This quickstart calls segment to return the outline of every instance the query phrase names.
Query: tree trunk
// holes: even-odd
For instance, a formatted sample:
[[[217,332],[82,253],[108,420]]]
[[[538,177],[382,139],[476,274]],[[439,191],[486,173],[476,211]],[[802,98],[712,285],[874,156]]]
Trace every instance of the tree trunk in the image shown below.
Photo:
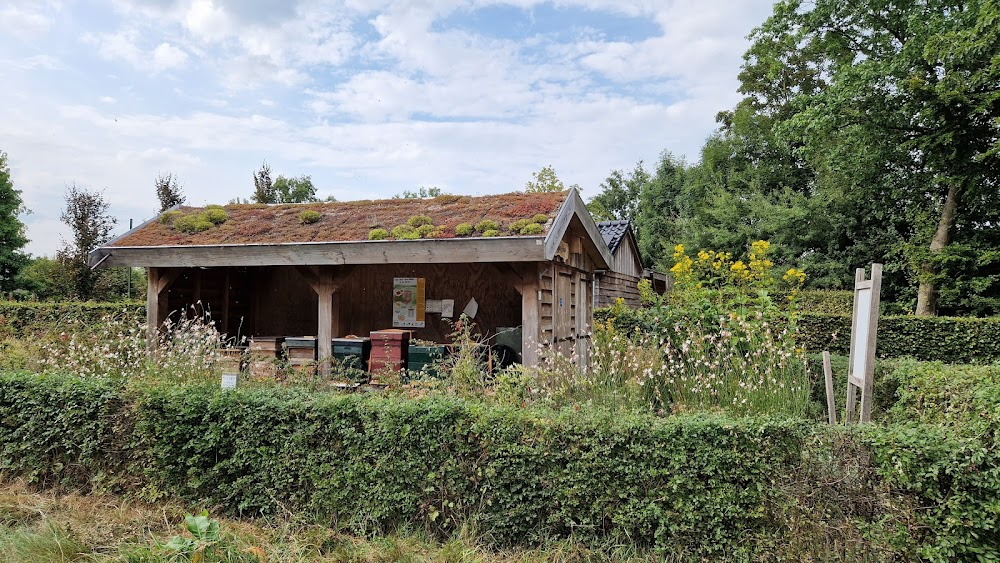
[[[958,183],[952,183],[948,190],[939,221],[933,237],[930,243],[929,249],[932,255],[940,252],[950,243],[951,233],[951,228],[954,223],[957,209],[957,202],[959,194],[959,187]],[[927,260],[920,266],[920,280],[918,289],[916,311],[916,316],[936,316],[937,312],[936,303],[936,287],[934,279],[937,273],[937,269],[932,260]]]

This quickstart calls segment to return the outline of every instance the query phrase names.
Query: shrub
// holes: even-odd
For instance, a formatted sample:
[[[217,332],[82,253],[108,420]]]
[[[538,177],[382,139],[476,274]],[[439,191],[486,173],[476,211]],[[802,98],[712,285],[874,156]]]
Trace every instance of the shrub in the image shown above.
[[[488,229],[490,230],[483,231],[482,234],[483,237],[496,237],[500,235],[500,231],[495,229]]]
[[[545,214],[537,214],[532,218],[532,222],[539,224],[543,224],[547,222],[549,220],[549,216]]]
[[[477,232],[484,233],[491,230],[498,230],[499,228],[498,224],[494,221],[488,219],[484,219],[479,222],[475,225],[475,229]]]
[[[427,216],[420,215],[408,218],[407,224],[412,227],[416,228],[427,225],[432,225],[433,223],[432,219]]]
[[[544,231],[544,227],[540,224],[536,223],[530,223],[521,228],[519,232],[523,235],[536,235],[540,234]]]
[[[461,236],[467,236],[473,233],[474,228],[471,224],[467,223],[461,223],[456,226],[454,230],[456,235]]]
[[[417,227],[416,232],[420,238],[427,238],[429,237],[438,230],[438,227],[430,224],[425,224]]]
[[[391,231],[392,236],[397,239],[410,238],[415,238],[419,236],[417,233],[416,229],[406,224],[402,224],[394,227]]]
[[[384,240],[389,238],[389,233],[386,229],[382,228],[374,228],[369,233],[368,240]]]
[[[188,214],[175,219],[172,224],[173,228],[183,233],[192,234],[206,231],[212,228],[214,224],[200,214]]]
[[[508,228],[512,232],[519,232],[526,226],[532,222],[526,219],[520,219],[510,224]]]
[[[321,217],[321,213],[315,210],[305,210],[301,212],[299,219],[300,224],[310,224],[315,223],[319,221]]]
[[[212,208],[207,208],[202,213],[203,218],[214,225],[220,225],[228,220],[228,215],[222,207],[210,207]]]
[[[184,216],[184,212],[179,210],[173,210],[162,213],[159,218],[159,222],[166,225],[172,225],[173,221],[180,217]]]

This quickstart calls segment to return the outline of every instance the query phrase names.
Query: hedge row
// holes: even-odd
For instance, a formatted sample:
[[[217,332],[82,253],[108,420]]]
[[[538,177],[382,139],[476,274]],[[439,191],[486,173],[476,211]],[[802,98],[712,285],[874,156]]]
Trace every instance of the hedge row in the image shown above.
[[[569,536],[579,541],[615,541],[707,556],[747,551],[755,538],[778,538],[783,530],[775,515],[775,477],[791,473],[799,461],[808,426],[801,422],[733,420],[712,416],[662,418],[581,412],[559,413],[502,409],[446,398],[408,400],[363,396],[312,395],[292,390],[149,389],[130,399],[116,383],[20,373],[0,375],[0,471],[24,475],[34,482],[67,486],[148,487],[245,515],[268,514],[288,508],[359,533],[387,532],[399,526],[419,527],[446,534],[467,523],[495,545],[528,544]]]
[[[803,422],[695,416],[654,417],[603,413],[505,409],[445,397],[409,400],[369,396],[337,396],[276,389],[222,391],[212,388],[126,390],[116,382],[17,373],[0,375],[0,472],[22,475],[38,484],[164,492],[245,516],[291,510],[356,533],[369,534],[418,527],[443,535],[468,524],[492,545],[533,544],[559,538],[602,544],[647,546],[687,557],[765,559],[776,549],[793,558],[995,559],[999,557],[1000,470],[995,433],[970,437],[938,423],[831,430]]]
[[[51,330],[71,319],[92,323],[99,321],[104,316],[121,314],[134,315],[136,319],[145,320],[145,303],[138,301],[106,302],[72,302],[68,301],[46,302],[38,302],[0,301],[0,335],[6,334],[21,336],[34,331]]]
[[[955,363],[990,363],[1000,359],[1000,318],[883,316],[879,319],[878,338],[876,352],[880,358],[912,357],[919,360]],[[833,354],[850,354],[851,315],[800,313],[798,317],[799,341],[808,352],[829,351]],[[625,332],[654,330],[655,323],[647,322],[645,309],[627,309],[614,311],[610,308],[596,309],[594,315],[596,321],[605,322],[613,318],[616,328]]]
[[[984,318],[947,317],[882,316],[879,320],[876,354],[881,358],[908,357],[928,361],[942,361],[952,363],[989,363],[1000,359],[1000,317]],[[800,341],[806,349],[815,352],[826,350],[838,354],[850,354],[851,315],[837,315],[804,313],[799,316]]]

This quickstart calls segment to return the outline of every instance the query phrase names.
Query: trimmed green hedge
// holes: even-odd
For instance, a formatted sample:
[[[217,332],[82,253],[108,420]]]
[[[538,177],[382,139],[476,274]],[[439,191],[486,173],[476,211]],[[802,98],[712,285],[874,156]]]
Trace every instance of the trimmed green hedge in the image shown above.
[[[50,330],[69,319],[77,319],[89,323],[95,323],[105,316],[121,314],[133,315],[140,320],[145,320],[145,303],[138,301],[106,302],[73,302],[65,301],[49,302],[45,301],[35,302],[0,301],[0,336],[7,334],[14,336],[20,336],[36,330]]]
[[[883,316],[879,320],[877,355],[881,358],[910,357],[926,361],[942,361],[952,363],[989,363],[1000,360],[1000,318]],[[816,353],[827,350],[834,354],[849,355],[850,348],[851,315],[800,313],[798,317],[799,341],[807,351]],[[636,331],[651,332],[656,330],[656,324],[648,319],[645,309],[626,309],[615,312],[610,308],[601,308],[594,311],[594,320],[604,322],[613,317],[616,329],[629,333]]]
[[[809,429],[805,423],[770,420],[732,420],[715,416],[657,417],[504,409],[447,398],[407,400],[367,396],[312,395],[292,390],[149,389],[131,403],[115,383],[17,373],[0,375],[0,471],[24,475],[34,482],[86,485],[101,477],[139,475],[148,487],[245,515],[270,514],[286,508],[310,514],[323,523],[338,523],[357,533],[389,532],[399,526],[419,527],[447,534],[468,523],[494,545],[531,544],[568,536],[580,541],[614,541],[708,556],[749,550],[755,538],[777,538],[783,527],[774,518],[777,492],[773,479],[793,471]]]
[[[795,303],[799,311],[812,313],[852,315],[853,310],[853,291],[847,290],[802,290],[797,294]]]
[[[942,361],[952,363],[989,363],[1000,359],[1000,318],[884,316],[879,319],[878,338],[876,353],[881,358],[910,357],[927,361]],[[850,354],[851,315],[810,314],[804,313],[799,317],[800,341],[807,350],[814,352],[826,350],[838,354]]]
[[[972,409],[951,409],[968,419],[988,417],[967,434],[959,424],[909,422],[906,413],[935,396],[928,376],[899,391],[899,401],[888,409],[904,422],[894,425],[836,429],[795,421],[725,418],[711,415],[658,417],[588,411],[514,410],[449,398],[409,400],[376,396],[341,396],[280,389],[155,388],[129,392],[113,381],[14,373],[0,374],[0,472],[23,476],[36,484],[135,490],[169,494],[243,515],[271,514],[288,509],[360,534],[379,534],[416,526],[444,536],[470,524],[485,543],[500,546],[541,543],[560,538],[603,545],[634,545],[692,558],[766,559],[780,552],[786,558],[828,559],[879,558],[944,560],[1000,558],[1000,457],[996,447],[998,411],[994,384]],[[911,377],[904,364],[891,377]]]

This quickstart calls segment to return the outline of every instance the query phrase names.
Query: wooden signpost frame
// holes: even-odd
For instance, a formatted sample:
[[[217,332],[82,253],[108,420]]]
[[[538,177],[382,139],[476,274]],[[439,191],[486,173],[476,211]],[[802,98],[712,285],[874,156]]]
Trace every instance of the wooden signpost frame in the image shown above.
[[[857,268],[856,273],[850,353],[848,368],[848,380],[845,422],[851,424],[857,421],[864,423],[870,422],[872,405],[873,379],[879,312],[882,264],[872,264],[871,279],[866,279],[865,268]],[[857,393],[859,389],[861,393],[861,402],[860,417],[856,411]]]

